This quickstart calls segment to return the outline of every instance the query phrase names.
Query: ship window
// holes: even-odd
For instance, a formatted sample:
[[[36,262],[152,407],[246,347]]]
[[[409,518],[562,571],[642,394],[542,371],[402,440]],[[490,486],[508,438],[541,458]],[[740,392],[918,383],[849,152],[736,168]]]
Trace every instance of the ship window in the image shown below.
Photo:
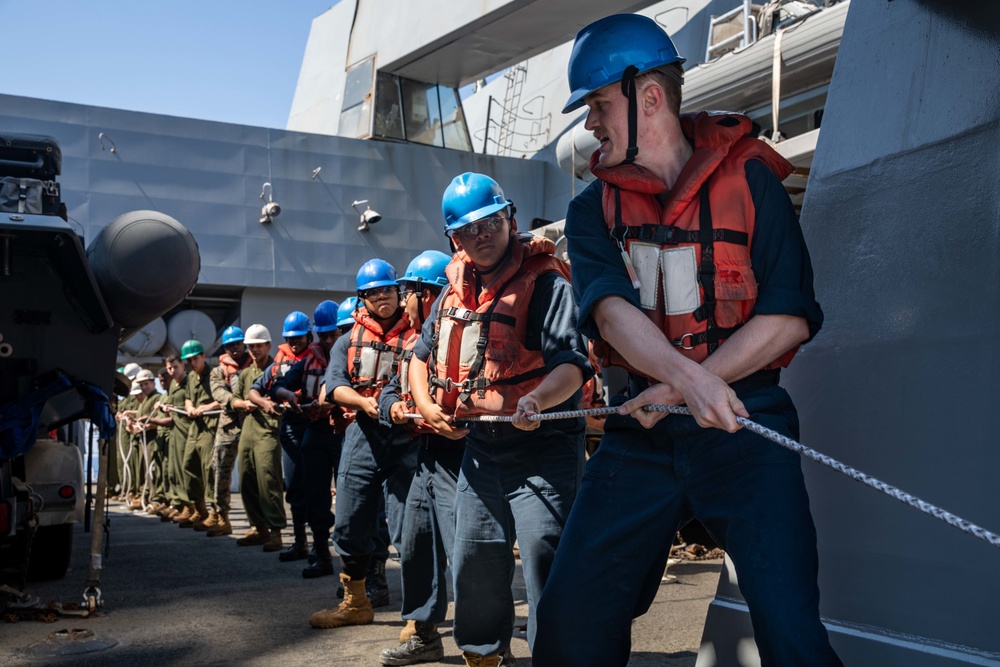
[[[420,82],[384,72],[378,72],[376,76],[373,126],[371,137],[379,139],[399,140],[458,150],[471,151],[471,144],[459,94],[456,89],[436,84]]]
[[[438,87],[443,124],[444,142],[445,147],[465,151],[471,151],[471,144],[458,91],[454,89],[439,85]]]
[[[371,131],[371,96],[374,73],[374,55],[348,67],[346,74],[345,87],[338,135],[350,137],[361,138],[369,136]]]
[[[376,84],[375,109],[373,136],[379,138],[405,140],[405,135],[403,130],[401,96],[398,77],[382,72],[378,72]]]
[[[423,83],[401,78],[400,82],[404,104],[405,117],[404,122],[407,141],[436,146],[444,146],[441,124],[441,115],[436,85]]]

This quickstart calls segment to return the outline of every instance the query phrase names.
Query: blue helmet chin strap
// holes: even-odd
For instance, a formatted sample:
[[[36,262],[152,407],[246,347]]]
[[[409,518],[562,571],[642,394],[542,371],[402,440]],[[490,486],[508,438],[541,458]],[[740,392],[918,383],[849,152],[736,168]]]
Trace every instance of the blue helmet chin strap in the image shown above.
[[[626,156],[622,164],[632,164],[638,154],[637,137],[637,94],[635,81],[635,77],[638,73],[638,67],[631,65],[625,69],[621,82],[622,93],[628,98],[628,137],[629,145],[626,152]]]

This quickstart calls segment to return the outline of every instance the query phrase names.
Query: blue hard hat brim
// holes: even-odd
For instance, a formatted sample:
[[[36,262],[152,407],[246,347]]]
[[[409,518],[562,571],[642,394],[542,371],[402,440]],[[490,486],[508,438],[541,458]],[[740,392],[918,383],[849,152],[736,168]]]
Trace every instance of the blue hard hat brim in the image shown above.
[[[397,281],[393,280],[380,280],[376,281],[373,281],[366,283],[361,286],[357,287],[357,292],[362,292],[372,288],[388,286],[398,286]]]
[[[336,323],[325,326],[314,325],[314,331],[317,333],[323,333],[335,330],[337,329],[339,325],[338,323]]]
[[[293,337],[307,335],[311,332],[308,328],[305,330],[299,330],[283,331],[282,334],[283,337]]]
[[[427,280],[419,279],[411,277],[404,277],[397,280],[397,283],[401,286],[407,283],[429,285],[443,287],[447,285],[447,279],[435,278],[437,279]]]
[[[615,84],[620,82],[624,74],[624,70],[613,77],[610,77],[603,83],[597,86],[579,88],[573,91],[567,101],[562,111],[563,114],[570,113],[584,106],[585,102],[584,98],[591,93],[607,86]],[[681,65],[686,62],[686,58],[678,57],[677,58],[653,64],[636,65],[639,70],[637,74],[642,74],[656,68],[675,63]]]
[[[498,204],[494,203],[468,213],[445,227],[445,231],[448,232],[458,229],[478,220],[485,218],[512,205],[512,201],[508,200]]]

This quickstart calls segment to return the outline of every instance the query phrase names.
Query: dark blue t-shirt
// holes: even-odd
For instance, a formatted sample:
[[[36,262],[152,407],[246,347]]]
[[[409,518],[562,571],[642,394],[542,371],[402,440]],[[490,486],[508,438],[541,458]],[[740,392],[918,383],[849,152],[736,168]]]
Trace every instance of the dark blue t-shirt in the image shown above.
[[[746,162],[745,170],[756,213],[754,232],[750,248],[752,269],[758,284],[758,295],[753,314],[785,314],[806,318],[811,338],[821,329],[824,315],[815,298],[811,262],[795,211],[780,181],[764,164],[756,160]],[[579,308],[579,328],[588,338],[601,338],[592,317],[594,305],[605,296],[619,296],[639,309],[639,291],[633,288],[616,243],[610,239],[602,208],[602,182],[598,180],[589,186],[569,204],[565,228],[571,265],[574,295]]]

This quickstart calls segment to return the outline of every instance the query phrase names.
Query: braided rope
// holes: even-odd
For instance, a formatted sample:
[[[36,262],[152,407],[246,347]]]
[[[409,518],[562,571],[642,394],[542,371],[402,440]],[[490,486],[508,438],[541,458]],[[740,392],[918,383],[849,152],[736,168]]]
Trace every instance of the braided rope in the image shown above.
[[[168,410],[186,415],[188,414],[186,409],[179,408],[172,406],[165,406]],[[198,416],[217,415],[222,413],[225,411],[220,409],[220,410],[207,411],[202,413]]]
[[[1000,547],[1000,536],[945,510],[810,448],[788,437],[745,418],[737,416],[736,421],[748,430],[806,457],[833,469],[916,509],[980,539],[996,547]],[[604,416],[618,413],[618,407],[599,408],[535,414],[528,417],[529,421],[555,420],[591,416]],[[650,412],[659,412],[681,415],[691,415],[689,408],[682,406],[648,405],[643,408]],[[461,418],[462,422],[512,422],[512,416],[490,415],[477,415]],[[405,417],[421,419],[422,415],[411,413]]]

